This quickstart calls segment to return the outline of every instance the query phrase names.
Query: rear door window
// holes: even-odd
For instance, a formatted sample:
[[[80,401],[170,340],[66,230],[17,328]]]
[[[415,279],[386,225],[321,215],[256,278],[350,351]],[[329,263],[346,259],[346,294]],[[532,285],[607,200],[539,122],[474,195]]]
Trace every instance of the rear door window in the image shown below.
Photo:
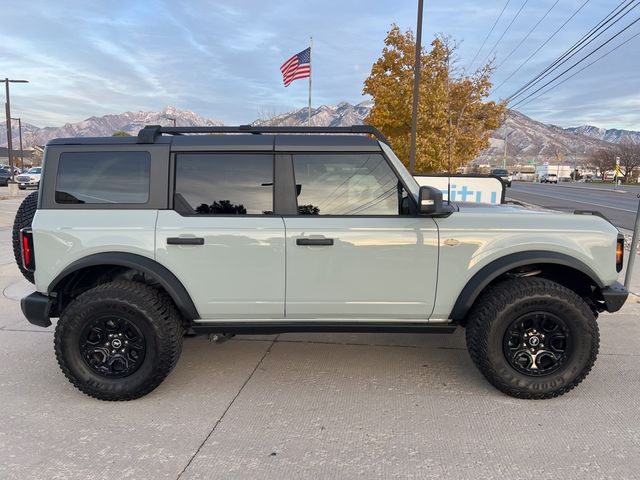
[[[175,209],[181,213],[197,215],[257,215],[273,213],[273,193],[274,171],[272,154],[242,154],[226,153],[204,154],[185,154],[176,155],[175,194]]]
[[[146,152],[68,152],[60,155],[56,181],[55,202],[61,204],[145,204],[149,201],[150,178],[150,154]]]

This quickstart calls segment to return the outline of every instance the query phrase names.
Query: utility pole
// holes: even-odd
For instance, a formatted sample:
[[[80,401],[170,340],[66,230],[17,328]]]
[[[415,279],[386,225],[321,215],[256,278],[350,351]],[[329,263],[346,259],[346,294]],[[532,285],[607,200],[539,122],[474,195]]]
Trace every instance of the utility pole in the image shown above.
[[[6,91],[6,101],[5,105],[6,109],[6,118],[7,136],[8,152],[11,175],[11,179],[14,179],[13,163],[12,140],[11,116],[10,111],[10,100],[9,83],[28,83],[28,80],[14,80],[6,78],[0,81],[5,83]]]
[[[415,161],[416,149],[417,127],[417,120],[419,100],[419,91],[421,60],[421,44],[422,28],[423,6],[423,0],[418,0],[417,28],[416,33],[415,58],[414,75],[413,96],[412,117],[412,121],[410,147],[409,170],[412,175],[415,173]]]
[[[24,159],[23,144],[22,137],[21,118],[19,117],[17,118],[12,118],[12,120],[16,120],[18,121],[19,129],[20,152],[21,162],[21,169],[24,170]]]
[[[507,122],[508,118],[505,118],[504,128],[505,128],[504,142],[503,161],[503,169],[506,169],[507,147],[508,138],[509,134],[507,128]]]

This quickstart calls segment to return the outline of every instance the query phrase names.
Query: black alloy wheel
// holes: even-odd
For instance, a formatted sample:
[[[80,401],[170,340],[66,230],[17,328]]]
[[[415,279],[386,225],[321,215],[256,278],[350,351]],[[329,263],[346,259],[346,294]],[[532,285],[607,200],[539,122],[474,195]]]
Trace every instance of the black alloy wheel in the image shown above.
[[[571,338],[569,329],[561,318],[548,312],[532,312],[515,319],[508,328],[504,336],[503,345],[504,354],[511,366],[518,371],[526,375],[537,376],[550,374],[559,369],[571,355]]]
[[[93,371],[102,376],[112,378],[125,377],[135,372],[143,362],[146,354],[146,342],[143,334],[134,322],[121,316],[103,315],[86,324],[80,336],[80,347],[84,360]]]

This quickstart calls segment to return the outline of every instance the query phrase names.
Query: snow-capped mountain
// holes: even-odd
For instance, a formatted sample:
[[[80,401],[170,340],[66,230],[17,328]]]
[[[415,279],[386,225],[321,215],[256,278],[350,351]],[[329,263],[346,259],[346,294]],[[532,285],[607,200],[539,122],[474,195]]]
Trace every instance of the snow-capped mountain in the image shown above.
[[[368,114],[373,104],[371,101],[365,101],[355,105],[350,104],[347,102],[342,102],[335,106],[331,106],[323,105],[317,108],[311,108],[311,126],[349,126],[362,124],[364,119]],[[308,125],[308,108],[301,109],[271,117],[266,119],[259,119],[253,122],[253,125],[286,126],[303,126]]]
[[[516,111],[510,111],[505,125],[492,133],[490,140],[490,146],[479,155],[476,162],[493,164],[502,162],[505,148],[505,133],[507,144],[507,157],[513,163],[524,163],[534,160],[538,162],[543,161],[556,161],[557,154],[565,158],[569,156],[579,159],[585,159],[598,149],[603,148],[610,144],[603,140],[590,135],[583,134],[577,129],[566,129],[558,126],[545,124],[534,120]]]
[[[512,161],[521,162],[555,160],[557,155],[572,156],[578,159],[585,158],[598,149],[614,143],[640,143],[640,132],[614,129],[605,130],[590,126],[566,128],[540,123],[516,111],[510,111],[506,125],[493,132],[490,141],[490,147],[481,153],[477,161],[483,163],[501,163],[504,153],[504,139],[507,132],[507,156]],[[135,135],[144,125],[155,124],[170,126],[174,123],[166,117],[175,118],[177,126],[210,126],[223,125],[220,121],[209,119],[192,112],[169,106],[158,112],[127,112],[117,115],[107,115],[100,117],[92,117],[77,123],[68,123],[61,127],[50,127],[40,128],[23,123],[23,141],[25,148],[35,145],[44,145],[51,138],[83,136],[109,136],[120,130]],[[343,101],[335,106],[323,105],[311,110],[311,124],[317,126],[345,126],[361,124],[373,105],[371,101],[365,101],[355,105]],[[258,125],[305,126],[309,120],[307,107],[277,115],[266,114],[252,123]],[[0,122],[0,146],[6,145],[6,127]],[[17,127],[14,131],[14,146],[18,145]]]
[[[146,125],[157,125],[172,126],[174,122],[170,119],[175,117],[177,126],[218,126],[223,124],[219,121],[205,118],[191,111],[181,110],[171,106],[167,106],[161,112],[125,112],[121,114],[109,115],[98,117],[91,117],[81,122],[65,124],[61,127],[49,127],[39,128],[28,124],[22,123],[24,149],[34,145],[44,145],[53,138],[74,137],[91,137],[110,136],[115,132],[122,131],[134,135]],[[6,122],[1,122],[0,127],[0,146],[6,145]],[[11,122],[14,129],[13,139],[14,149],[18,146],[18,137],[17,124]]]
[[[613,130],[602,130],[601,135],[586,132],[597,127],[563,128],[538,122],[516,111],[510,111],[506,125],[507,139],[507,156],[512,161],[518,162],[556,160],[556,153],[565,156],[571,155],[578,159],[587,157],[596,150],[608,146],[607,142],[620,143],[636,136],[640,144],[640,132]],[[343,102],[334,107],[324,106],[312,110],[311,125],[342,126],[361,124],[368,114],[373,103],[369,101],[354,105]],[[481,153],[477,159],[479,163],[501,164],[504,153],[505,126],[491,133],[490,147]],[[307,126],[308,109],[303,108],[298,110],[279,115],[267,120],[258,120],[253,124],[266,125]],[[616,132],[625,132],[625,136],[612,134]]]
[[[640,132],[618,129],[604,129],[587,125],[568,128],[566,130],[571,131],[594,138],[613,143],[625,143],[640,144]]]

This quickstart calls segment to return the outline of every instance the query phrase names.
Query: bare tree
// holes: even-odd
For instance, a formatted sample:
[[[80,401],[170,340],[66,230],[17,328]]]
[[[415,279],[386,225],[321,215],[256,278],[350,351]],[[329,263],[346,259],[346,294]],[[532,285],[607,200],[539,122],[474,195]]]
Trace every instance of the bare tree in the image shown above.
[[[626,143],[624,144],[620,144],[617,149],[620,160],[620,164],[625,183],[629,182],[633,175],[633,170],[638,167],[640,167],[640,146],[634,144]]]
[[[603,176],[606,171],[611,170],[615,168],[616,160],[617,155],[618,157],[618,150],[616,145],[610,145],[612,147],[602,148],[593,153],[590,158],[590,165],[596,168],[596,172]]]

